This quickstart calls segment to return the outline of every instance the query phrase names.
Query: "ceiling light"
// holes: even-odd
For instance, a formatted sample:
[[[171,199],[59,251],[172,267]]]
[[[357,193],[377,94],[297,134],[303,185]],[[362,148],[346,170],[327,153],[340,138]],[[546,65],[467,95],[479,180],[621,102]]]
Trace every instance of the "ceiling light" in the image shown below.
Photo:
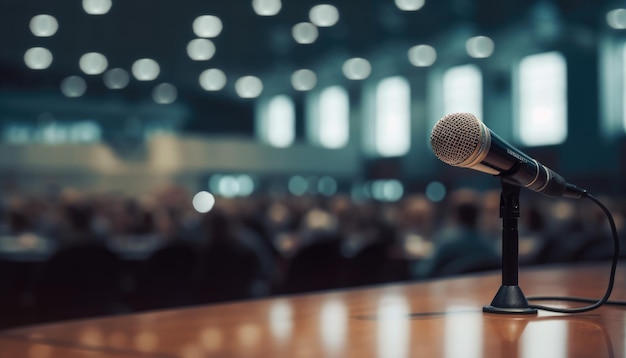
[[[74,98],[82,96],[85,92],[87,88],[86,82],[82,77],[76,76],[70,76],[62,80],[60,87],[63,94],[67,97]]]
[[[158,85],[153,89],[152,96],[154,101],[159,104],[168,104],[172,103],[176,100],[177,96],[177,90],[175,86],[169,83],[163,83]]]
[[[252,5],[253,9],[257,15],[264,16],[273,16],[277,14],[282,9],[282,4],[280,0],[253,0]]]
[[[308,91],[314,88],[317,82],[317,78],[316,74],[312,71],[307,69],[302,69],[294,72],[291,77],[291,81],[292,85],[296,90],[301,91]]]
[[[192,200],[192,204],[195,210],[200,213],[206,213],[210,211],[213,207],[215,203],[215,197],[210,193],[206,191],[201,191],[194,195]]]
[[[160,68],[158,64],[154,59],[145,58],[135,61],[131,69],[134,77],[138,80],[143,81],[149,81],[153,80],[157,78],[160,72]]]
[[[202,38],[198,38],[190,41],[187,46],[187,53],[189,57],[193,60],[198,61],[202,61],[211,59],[214,55],[216,50],[214,43],[210,40]]]
[[[292,35],[296,42],[302,44],[310,44],[316,41],[318,34],[318,30],[316,26],[311,23],[307,22],[302,22],[295,25],[292,29]]]
[[[224,88],[227,80],[224,72],[218,69],[209,69],[204,71],[203,71],[199,77],[199,82],[202,88],[208,91],[218,91]]]
[[[238,79],[235,84],[235,89],[238,95],[242,98],[256,98],[262,93],[263,87],[262,81],[258,77],[252,76],[245,76]]]
[[[312,8],[309,13],[309,18],[312,23],[319,27],[329,27],[334,25],[338,22],[339,18],[339,13],[336,7],[332,5],[326,4],[320,4],[322,5],[317,5]]]
[[[424,0],[395,0],[395,3],[397,7],[401,10],[406,11],[416,11],[423,7],[425,2]]]
[[[418,45],[410,48],[408,52],[408,56],[409,60],[414,66],[421,67],[427,67],[432,65],[436,60],[437,56],[436,51],[432,46],[426,45]]]
[[[202,15],[195,19],[192,25],[194,33],[199,37],[206,38],[213,38],[218,36],[221,32],[223,28],[222,21],[217,16],[211,15]]]
[[[371,73],[372,69],[370,63],[366,59],[360,58],[351,58],[344,63],[342,70],[347,79],[354,80],[362,80],[367,78]]]
[[[26,65],[30,68],[36,70],[40,70],[48,68],[52,64],[53,56],[49,50],[45,48],[41,47],[34,47],[29,49],[25,52],[24,59]]]
[[[82,3],[84,11],[88,14],[93,15],[102,15],[108,13],[112,5],[112,0],[83,0]]]
[[[48,37],[52,36],[57,32],[58,28],[58,23],[55,17],[45,14],[41,14],[33,17],[30,22],[29,26],[34,36],[41,37]]]
[[[615,9],[608,12],[606,16],[606,19],[609,26],[615,29],[626,29],[626,9],[620,9]]]
[[[95,75],[103,73],[107,69],[108,65],[107,58],[103,55],[99,53],[93,52],[82,55],[79,61],[79,66],[84,73],[90,75]]]
[[[476,58],[485,58],[489,57],[493,54],[494,48],[494,43],[492,39],[488,37],[484,36],[477,36],[471,38],[467,40],[466,44],[466,48],[467,52],[471,57]]]
[[[104,74],[103,79],[105,86],[110,89],[120,89],[124,88],[128,85],[129,81],[129,75],[127,71],[123,69],[119,68],[115,68],[108,71]]]

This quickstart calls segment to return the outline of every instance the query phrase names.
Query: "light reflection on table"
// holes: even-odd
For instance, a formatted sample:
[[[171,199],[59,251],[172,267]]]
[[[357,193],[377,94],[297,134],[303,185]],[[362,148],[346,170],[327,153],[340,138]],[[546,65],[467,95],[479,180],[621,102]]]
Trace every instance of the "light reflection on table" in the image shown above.
[[[489,303],[499,286],[499,273],[461,278],[401,285],[393,285],[260,300],[62,323],[0,332],[0,357],[66,358],[81,357],[176,357],[189,358],[213,356],[226,357],[439,357],[546,357],[557,358],[574,356],[589,357],[624,357],[626,310],[618,307],[605,307],[585,314],[566,315],[543,312],[529,316],[486,314],[482,312],[482,306]],[[527,295],[570,295],[600,297],[605,287],[608,264],[570,268],[538,268],[520,273],[520,281]],[[613,299],[626,299],[626,272],[619,267]]]

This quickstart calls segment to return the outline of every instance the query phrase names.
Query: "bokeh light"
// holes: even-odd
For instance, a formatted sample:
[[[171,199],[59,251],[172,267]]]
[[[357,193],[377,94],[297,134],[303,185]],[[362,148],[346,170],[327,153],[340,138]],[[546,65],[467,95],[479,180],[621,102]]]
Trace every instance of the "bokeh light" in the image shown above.
[[[446,197],[447,191],[445,186],[442,182],[434,181],[428,184],[426,188],[425,193],[426,197],[432,202],[440,202]]]
[[[621,8],[619,9],[615,9],[608,12],[606,16],[606,20],[609,26],[615,29],[626,29],[626,9]]]
[[[342,71],[346,77],[351,80],[362,80],[368,78],[371,73],[372,69],[370,63],[366,59],[360,58],[351,58],[344,63],[342,67]]]
[[[317,184],[317,189],[320,194],[324,196],[332,196],[332,195],[336,194],[338,187],[337,181],[333,178],[329,176],[322,176],[324,177],[320,178]]]
[[[317,78],[316,74],[312,71],[308,69],[302,69],[294,72],[291,77],[291,81],[293,88],[299,91],[308,91],[314,88],[317,83]]]
[[[95,52],[90,52],[82,55],[79,61],[79,66],[84,73],[90,75],[97,75],[103,73],[107,69],[108,65],[108,61],[106,57],[102,54]]]
[[[484,36],[477,36],[469,39],[466,43],[466,48],[467,52],[471,57],[476,58],[485,58],[489,57],[493,54],[494,50],[494,43],[492,39],[488,37]]]
[[[223,89],[226,84],[227,78],[223,71],[216,69],[208,69],[203,71],[199,77],[199,82],[202,88],[207,91],[218,91]]]
[[[216,16],[212,15],[202,15],[195,19],[192,25],[194,33],[199,37],[204,38],[212,38],[216,37],[222,32],[223,26],[221,19]]]
[[[129,83],[130,77],[127,71],[123,69],[119,68],[114,68],[109,70],[104,74],[103,79],[105,86],[110,89],[122,89],[126,87]]]
[[[175,86],[169,83],[163,83],[158,85],[153,89],[152,96],[154,101],[159,104],[168,104],[172,103],[176,100],[178,92]]]
[[[254,11],[257,15],[264,16],[272,16],[277,15],[280,11],[282,7],[281,0],[252,0],[252,6]]]
[[[62,80],[60,87],[62,92],[66,97],[75,98],[80,97],[86,92],[87,86],[86,82],[82,77],[76,76],[70,76]]]
[[[92,15],[100,15],[107,14],[110,10],[112,6],[112,0],[83,0],[82,3],[83,8],[86,13]]]
[[[300,196],[305,195],[308,190],[309,186],[308,182],[304,177],[297,175],[292,177],[291,177],[288,182],[288,188],[289,192],[293,195]]]
[[[149,81],[153,80],[157,78],[160,72],[160,66],[155,60],[146,58],[135,61],[132,67],[132,71],[133,75],[137,80],[142,81]]]
[[[309,18],[312,23],[319,27],[330,27],[334,25],[338,22],[339,18],[339,12],[335,6],[327,4],[320,4],[312,7],[309,13]]]
[[[215,197],[210,193],[206,191],[201,191],[194,195],[192,200],[192,204],[195,210],[200,213],[208,213],[213,207],[215,203]]]
[[[242,98],[256,98],[262,93],[263,87],[262,81],[258,77],[252,76],[245,76],[238,79],[235,84],[235,89],[237,94]]]
[[[190,41],[187,46],[187,53],[189,57],[193,60],[198,61],[203,61],[211,59],[214,55],[216,51],[216,48],[214,44],[211,40],[202,38],[198,38]]]
[[[31,69],[38,70],[47,69],[51,64],[53,60],[53,56],[51,52],[47,49],[42,47],[34,47],[29,49],[25,52],[24,59],[25,64]]]
[[[35,36],[40,37],[48,37],[52,36],[57,32],[58,28],[58,23],[55,17],[45,14],[41,14],[33,17],[30,22],[29,26],[31,31]]]
[[[437,56],[436,51],[432,46],[426,45],[418,45],[410,48],[408,52],[408,57],[411,64],[418,67],[427,67],[432,65],[436,60]]]
[[[300,44],[309,44],[314,43],[317,39],[319,34],[316,26],[311,23],[307,22],[302,22],[295,25],[292,29],[292,35],[295,41]]]
[[[395,3],[397,7],[401,10],[406,11],[416,11],[420,9],[424,6],[425,2],[424,0],[395,0]]]

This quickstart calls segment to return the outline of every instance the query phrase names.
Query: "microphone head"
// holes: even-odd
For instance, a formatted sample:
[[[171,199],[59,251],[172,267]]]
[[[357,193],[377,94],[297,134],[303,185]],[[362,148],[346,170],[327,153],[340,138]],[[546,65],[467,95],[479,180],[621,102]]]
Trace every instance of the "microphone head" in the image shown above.
[[[430,138],[430,142],[434,153],[439,159],[445,163],[453,166],[468,167],[476,164],[477,159],[483,154],[486,154],[485,149],[490,144],[490,139],[488,131],[481,121],[472,114],[468,113],[453,113],[445,116],[438,121],[433,128]]]

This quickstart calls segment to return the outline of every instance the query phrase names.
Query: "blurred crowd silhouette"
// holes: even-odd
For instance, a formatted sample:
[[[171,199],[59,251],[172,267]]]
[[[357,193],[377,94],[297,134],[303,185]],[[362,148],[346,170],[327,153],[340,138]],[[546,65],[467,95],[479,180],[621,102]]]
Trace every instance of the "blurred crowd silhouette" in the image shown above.
[[[67,189],[46,195],[3,194],[0,204],[0,328],[82,317],[117,314],[147,310],[395,282],[420,280],[496,269],[500,267],[500,190],[481,191],[465,188],[453,190],[442,202],[434,203],[421,194],[411,194],[396,202],[354,200],[348,195],[322,196],[258,195],[242,198],[218,198],[210,213],[199,213],[193,209],[190,193],[175,186],[135,198],[119,194],[96,194]],[[520,224],[520,265],[532,265],[609,259],[613,252],[611,232],[604,214],[591,201],[548,198],[534,193],[522,196]],[[613,213],[622,239],[624,231],[625,200],[612,197],[600,197]]]

